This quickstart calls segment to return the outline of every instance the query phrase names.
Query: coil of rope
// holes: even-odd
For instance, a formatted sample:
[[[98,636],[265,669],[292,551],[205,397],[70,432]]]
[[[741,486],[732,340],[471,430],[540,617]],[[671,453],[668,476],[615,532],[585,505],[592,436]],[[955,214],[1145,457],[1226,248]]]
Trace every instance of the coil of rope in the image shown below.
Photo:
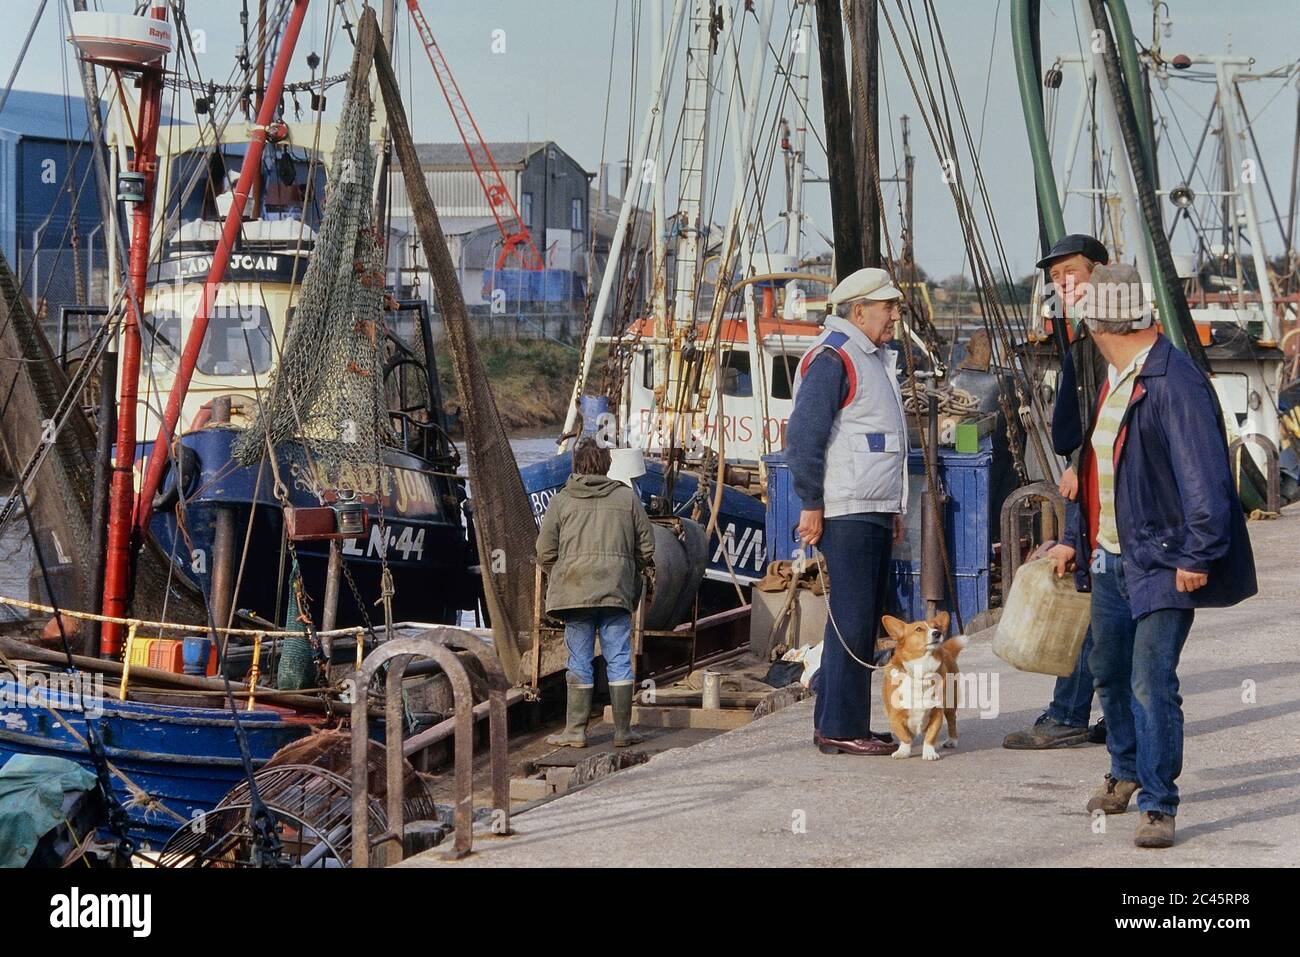
[[[963,417],[970,417],[978,414],[980,410],[979,400],[970,392],[954,387],[950,384],[944,384],[937,389],[939,414]],[[905,413],[925,415],[929,413],[931,392],[915,381],[904,382],[901,388]]]

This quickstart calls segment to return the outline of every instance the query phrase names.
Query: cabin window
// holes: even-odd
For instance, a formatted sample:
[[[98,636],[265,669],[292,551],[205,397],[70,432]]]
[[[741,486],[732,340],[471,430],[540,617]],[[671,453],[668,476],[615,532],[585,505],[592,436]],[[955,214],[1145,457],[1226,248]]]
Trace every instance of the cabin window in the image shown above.
[[[583,200],[580,198],[575,198],[571,200],[571,230],[580,232],[584,230],[584,219]]]
[[[738,350],[728,350],[723,354],[722,377],[722,395],[733,397],[749,397],[753,396],[750,357],[748,353]]]
[[[642,386],[647,389],[653,390],[654,386],[654,354],[652,350],[648,349],[641,350],[642,362]]]
[[[530,192],[523,192],[521,196],[520,209],[520,215],[522,222],[532,228],[536,229],[538,224],[533,222],[533,194]]]
[[[146,315],[141,330],[141,347],[143,361],[148,364],[155,374],[171,374],[177,369],[179,356],[183,345],[179,315],[169,311],[158,311]]]
[[[217,198],[233,190],[244,161],[247,143],[224,144],[219,153],[210,152],[208,148],[190,150],[173,157],[169,176],[168,209],[179,209],[179,223],[201,220],[224,220]],[[318,228],[322,217],[328,166],[319,156],[314,164],[310,150],[282,147],[268,150],[263,156],[263,210],[247,212],[251,216],[263,215],[267,219],[304,219],[311,228]],[[308,190],[309,172],[313,181]]]
[[[773,357],[770,378],[772,398],[790,400],[793,396],[793,384],[799,361],[799,356],[787,354],[781,354]]]
[[[197,370],[205,375],[224,376],[243,376],[266,373],[270,368],[272,363],[271,323],[266,310],[260,306],[231,304],[214,308],[197,362]]]

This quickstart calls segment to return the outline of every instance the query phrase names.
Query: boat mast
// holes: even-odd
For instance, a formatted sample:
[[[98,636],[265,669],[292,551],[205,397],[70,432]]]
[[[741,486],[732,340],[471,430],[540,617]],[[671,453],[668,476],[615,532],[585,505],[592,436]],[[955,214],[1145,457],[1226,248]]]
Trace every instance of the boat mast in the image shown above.
[[[879,268],[882,264],[881,251],[881,213],[875,178],[878,172],[872,168],[879,165],[878,56],[877,3],[853,3],[849,23],[853,61],[851,67],[853,100],[850,112],[853,118],[853,146],[856,169],[856,189],[862,261],[862,266]]]
[[[792,160],[790,168],[789,203],[785,215],[786,223],[785,252],[797,267],[801,257],[801,229],[807,129],[807,114],[809,87],[809,46],[812,39],[807,10],[810,0],[799,0],[800,21],[793,38],[793,65],[790,85],[794,92],[794,134],[792,144]]]
[[[389,175],[391,167],[392,145],[391,136],[388,129],[386,113],[381,97],[374,97],[376,117],[381,120],[380,143],[377,158],[373,202],[375,227],[384,249],[385,275],[389,275],[387,265],[389,258],[388,242],[389,238]],[[395,7],[397,0],[383,0],[380,21],[381,42],[392,56],[396,15]],[[401,266],[399,262],[398,271],[394,277],[394,285],[400,284]]]
[[[1224,135],[1222,141],[1225,168],[1234,171],[1232,190],[1240,200],[1263,312],[1264,336],[1259,344],[1266,347],[1276,345],[1279,335],[1279,325],[1253,190],[1254,177],[1236,174],[1247,160],[1242,126],[1238,112],[1238,100],[1236,94],[1236,71],[1240,60],[1226,57],[1213,57]]]
[[[668,338],[667,277],[667,248],[665,158],[663,138],[660,134],[655,141],[655,155],[652,162],[653,187],[652,306],[653,333],[656,344],[653,348],[653,384],[656,401],[663,401],[667,370],[668,352],[663,344]],[[663,63],[664,47],[662,7],[651,7],[652,41],[652,63]]]
[[[683,107],[678,206],[676,225],[675,273],[672,349],[669,359],[666,400],[670,403],[680,389],[685,371],[682,351],[683,341],[688,338],[696,320],[697,286],[702,249],[700,239],[706,227],[702,220],[708,158],[708,136],[715,23],[712,0],[693,0],[687,44],[686,81]],[[677,424],[670,420],[666,423],[671,435]]]
[[[863,253],[858,225],[857,178],[854,154],[853,121],[848,95],[841,7],[838,0],[816,0],[817,28],[822,80],[823,108],[825,123],[828,176],[830,191],[836,280],[841,280],[863,266]]]
[[[630,219],[639,190],[639,177],[628,175],[618,217],[584,347],[582,362],[574,386],[560,440],[561,451],[566,437],[571,435],[577,419],[579,399],[593,361],[611,299]],[[663,49],[647,114],[643,122],[636,150],[632,158],[634,166],[658,151],[663,132],[663,115],[668,79],[668,67],[675,49],[684,12],[686,0],[675,0],[667,43]]]
[[[266,65],[268,45],[266,14],[266,0],[258,0],[257,35],[258,66],[257,64],[256,109],[260,113],[266,97]],[[261,163],[255,173],[252,189],[251,208],[256,212],[261,210],[264,186]]]
[[[164,57],[140,69],[140,97],[137,127],[133,132],[134,151],[129,169],[141,178],[142,195],[132,208],[128,274],[129,300],[122,326],[121,372],[115,458],[110,487],[102,614],[119,619],[125,617],[131,588],[132,522],[136,436],[136,417],[141,361],[142,308],[145,292],[158,164],[156,154],[164,80]],[[106,622],[101,630],[100,653],[106,657],[120,654],[124,629],[118,622]],[[166,5],[158,3],[150,9],[150,19],[166,21]]]
[[[116,430],[116,406],[118,353],[116,336],[109,331],[109,340],[100,359],[99,374],[100,380],[90,532],[92,537],[85,608],[92,609],[101,606],[105,575],[110,484],[113,471],[112,441]],[[107,263],[103,301],[112,304],[119,279],[117,273],[117,253],[121,238],[116,219],[117,205],[111,192],[108,153],[100,111],[100,94],[93,61],[82,58],[80,66],[87,125],[93,144],[92,159],[104,232]],[[101,622],[86,622],[88,634],[88,651],[97,657],[100,653]],[[73,10],[87,12],[86,0],[73,0]],[[104,316],[104,324],[111,323],[111,316]]]
[[[739,95],[731,97],[729,124],[733,143],[733,196],[707,343],[714,343],[730,293],[730,278],[735,272],[735,262],[738,257],[744,274],[752,273],[756,234],[762,227],[762,206],[758,204],[754,224],[743,223],[750,185],[758,191],[753,145],[753,137],[762,75],[775,5],[774,0],[762,4],[759,29],[747,84],[742,91],[744,100]],[[759,449],[766,453],[766,431],[767,413],[766,378],[754,300],[754,286],[747,283],[743,292],[747,346],[750,356],[751,393],[755,426],[759,431]],[[726,70],[733,84],[739,82],[739,37],[729,28],[726,37]],[[723,415],[722,396],[719,392],[715,397],[718,416]],[[708,387],[702,376],[698,386],[702,391]],[[734,254],[738,245],[742,254],[740,258]],[[760,458],[760,474],[765,477]]]

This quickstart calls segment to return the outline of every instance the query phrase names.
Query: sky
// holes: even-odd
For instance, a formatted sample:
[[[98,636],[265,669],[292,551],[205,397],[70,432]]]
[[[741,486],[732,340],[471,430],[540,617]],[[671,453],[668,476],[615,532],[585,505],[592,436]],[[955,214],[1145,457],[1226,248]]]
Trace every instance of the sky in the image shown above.
[[[623,160],[635,138],[650,96],[652,15],[667,16],[671,0],[421,0],[427,19],[486,140],[553,140],[589,171]],[[971,127],[997,227],[1015,277],[1030,272],[1038,248],[1032,170],[1011,52],[1009,0],[932,0],[953,61],[957,91]],[[914,199],[917,261],[935,278],[963,270],[964,250],[950,193],[882,14],[881,175],[892,176],[899,156],[898,117],[911,115],[916,166]],[[1166,0],[1160,11],[1172,21],[1159,35],[1163,54],[1224,54],[1253,57],[1257,73],[1292,64],[1300,53],[1300,23],[1293,0]],[[1298,94],[1293,71],[1289,79],[1242,83],[1243,95],[1254,122],[1261,164],[1270,179],[1282,217],[1287,215]],[[456,129],[403,3],[397,12],[396,59],[417,141],[454,141]],[[1175,185],[1177,165],[1188,163],[1213,98],[1213,85],[1177,78],[1155,93],[1158,111],[1167,114],[1167,137],[1160,158],[1165,187]],[[60,14],[69,0],[51,0],[14,85],[19,89],[80,92],[75,67],[62,37],[68,32]],[[213,78],[229,76],[240,37],[240,0],[186,0],[190,28],[203,31],[200,69]],[[314,50],[324,57],[330,36],[328,74],[344,71],[352,48],[337,24],[327,30],[334,0],[313,0],[289,79],[307,79],[306,54]],[[1045,67],[1058,55],[1078,56],[1080,45],[1076,0],[1042,0],[1042,46]],[[0,74],[10,71],[40,0],[0,0],[10,26],[0,34]],[[810,253],[826,248],[816,231],[831,234],[830,205],[825,183],[807,184],[805,210],[812,218],[805,247]],[[1081,86],[1077,73],[1068,70],[1058,98],[1056,143],[1063,148]],[[724,219],[731,194],[730,158],[723,158],[707,204],[716,219]],[[1282,251],[1278,228],[1264,189],[1257,188],[1262,231],[1271,256]],[[1147,0],[1126,0],[1136,35],[1143,44],[1152,40],[1152,6]],[[1066,229],[1088,232],[1092,225],[1086,198],[1070,197],[1066,207]],[[781,49],[796,0],[772,0],[776,5],[771,43]],[[809,111],[814,128],[823,129],[819,72],[813,44]],[[779,162],[767,190],[765,219],[776,220],[785,193]],[[740,76],[747,79],[759,24],[751,17],[742,35]],[[825,176],[825,158],[816,136],[809,134],[807,162],[810,178]],[[898,243],[897,187],[885,186],[891,239]],[[129,13],[132,0],[90,0],[90,8]],[[671,134],[681,93],[678,81],[668,111]],[[900,0],[884,0],[900,30]],[[1214,154],[1214,136],[1201,161],[1207,171]],[[1186,228],[1175,238],[1175,252],[1191,240]],[[1187,172],[1198,193],[1213,185]],[[773,74],[770,55],[765,65],[763,97]],[[768,150],[774,142],[767,130],[755,149]],[[971,158],[958,155],[965,176],[972,176]],[[342,100],[342,86],[331,91],[331,108]],[[255,19],[257,0],[247,0]],[[985,220],[980,233],[992,236]],[[1077,177],[1088,177],[1082,162]]]

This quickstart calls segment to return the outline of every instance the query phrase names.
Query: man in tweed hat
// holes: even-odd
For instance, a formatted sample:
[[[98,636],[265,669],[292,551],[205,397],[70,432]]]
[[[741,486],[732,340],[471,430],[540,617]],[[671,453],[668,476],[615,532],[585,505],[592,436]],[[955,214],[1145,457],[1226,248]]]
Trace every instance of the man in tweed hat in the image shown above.
[[[1176,669],[1197,608],[1232,606],[1257,592],[1254,563],[1241,504],[1235,492],[1221,412],[1214,389],[1200,368],[1158,331],[1145,287],[1135,267],[1120,264],[1094,268],[1084,308],[1089,330],[1109,366],[1081,463],[1079,500],[1061,544],[1051,550],[1059,575],[1075,562],[1077,588],[1092,591],[1091,622],[1093,645],[1089,661],[1107,724],[1110,771],[1087,805],[1088,812],[1124,813],[1136,791],[1140,814],[1134,842],[1140,847],[1172,846],[1183,750],[1183,717]]]

